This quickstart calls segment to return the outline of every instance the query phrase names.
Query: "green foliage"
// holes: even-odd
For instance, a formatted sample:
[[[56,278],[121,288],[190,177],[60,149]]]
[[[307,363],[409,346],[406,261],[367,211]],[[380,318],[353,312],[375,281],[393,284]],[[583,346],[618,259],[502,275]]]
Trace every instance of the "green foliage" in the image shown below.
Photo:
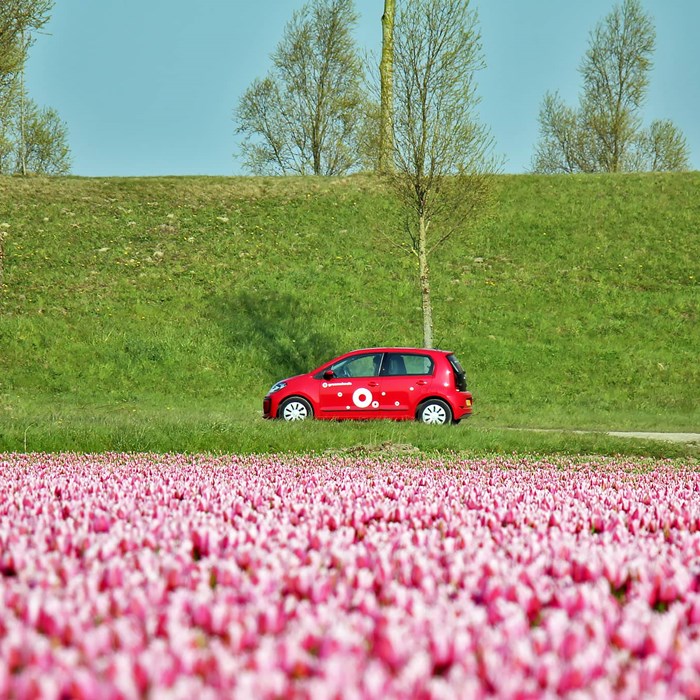
[[[273,66],[269,75],[263,79],[256,79],[240,100],[235,116],[238,133],[243,134],[242,151],[248,169],[257,174],[290,174],[343,175],[358,165],[358,130],[364,98],[360,88],[362,73],[352,34],[357,18],[352,0],[312,0],[293,15],[272,57]]]
[[[503,427],[694,431],[700,425],[698,299],[699,173],[617,176],[505,176],[496,178],[498,206],[460,245],[437,250],[433,264],[437,345],[455,351],[465,365],[476,400],[475,416],[451,431],[425,431],[413,424],[280,426],[260,419],[262,397],[274,380],[310,369],[334,355],[358,347],[386,344],[415,345],[421,342],[420,294],[411,282],[412,258],[398,254],[380,232],[397,215],[396,202],[375,178],[200,178],[104,179],[0,177],[0,231],[5,232],[3,285],[0,303],[0,450],[22,450],[26,433],[28,449],[282,450],[335,448],[392,441],[428,449],[509,450],[654,450],[677,455],[664,445],[634,447],[610,438],[501,431]]]
[[[46,175],[64,175],[69,173],[71,161],[67,135],[67,127],[53,108],[40,108],[32,101],[25,97],[24,104],[11,114],[6,123],[7,127],[4,131],[0,130],[0,174],[21,174],[26,173]],[[23,124],[21,123],[22,115],[19,109],[23,110]]]
[[[648,129],[640,132],[637,136],[637,143],[636,156],[638,160],[634,165],[632,169],[639,171],[680,171],[689,169],[688,155],[689,151],[685,138],[678,128],[669,120],[654,120]]]
[[[5,90],[12,82],[13,78],[20,70],[26,59],[26,54],[32,39],[32,33],[43,27],[48,21],[53,4],[53,0],[3,0],[0,4],[0,105]]]
[[[653,122],[649,129],[642,129],[640,112],[647,92],[655,40],[655,29],[649,16],[645,14],[639,0],[624,0],[592,31],[589,47],[580,69],[583,80],[583,91],[578,110],[567,107],[556,93],[546,93],[539,115],[541,137],[536,149],[533,168],[538,173],[671,171],[687,170],[689,166],[687,145],[681,132],[668,120]]]

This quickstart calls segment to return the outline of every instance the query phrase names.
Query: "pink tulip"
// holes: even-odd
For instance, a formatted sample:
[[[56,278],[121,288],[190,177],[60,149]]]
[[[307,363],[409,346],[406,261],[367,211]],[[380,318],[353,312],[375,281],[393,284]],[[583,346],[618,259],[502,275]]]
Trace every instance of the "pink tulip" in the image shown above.
[[[646,461],[641,465],[616,459],[538,460],[504,457],[476,460],[398,460],[330,457],[105,455],[0,455],[0,697],[151,698],[380,698],[699,697],[700,671],[700,497],[695,469],[674,463]]]

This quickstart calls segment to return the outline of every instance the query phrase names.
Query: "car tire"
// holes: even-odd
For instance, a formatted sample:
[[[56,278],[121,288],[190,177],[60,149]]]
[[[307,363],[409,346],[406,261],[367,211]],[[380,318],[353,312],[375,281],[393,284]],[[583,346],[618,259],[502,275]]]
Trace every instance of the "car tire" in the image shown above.
[[[417,415],[417,420],[423,423],[433,425],[447,425],[452,423],[453,415],[451,408],[445,401],[438,399],[429,399],[420,405]]]
[[[282,402],[278,411],[278,417],[288,422],[305,420],[313,417],[314,415],[311,404],[305,399],[300,397],[290,397]]]

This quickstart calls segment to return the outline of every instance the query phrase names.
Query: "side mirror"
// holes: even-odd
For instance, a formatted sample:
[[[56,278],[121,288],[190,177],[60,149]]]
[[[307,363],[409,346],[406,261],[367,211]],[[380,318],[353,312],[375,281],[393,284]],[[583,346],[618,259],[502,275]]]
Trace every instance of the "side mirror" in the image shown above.
[[[329,380],[335,378],[335,374],[331,369],[327,370],[323,373],[323,377],[325,380]]]

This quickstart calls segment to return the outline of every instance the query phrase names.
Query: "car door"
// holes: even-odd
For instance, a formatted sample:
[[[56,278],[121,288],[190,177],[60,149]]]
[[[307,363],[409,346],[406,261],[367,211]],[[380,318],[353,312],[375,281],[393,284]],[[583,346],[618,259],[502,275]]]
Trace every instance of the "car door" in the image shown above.
[[[319,396],[319,407],[322,417],[333,418],[376,418],[379,405],[376,394],[377,385],[376,381],[382,361],[383,352],[361,354],[343,358],[329,367],[334,377],[322,380]]]
[[[417,407],[423,397],[426,396],[432,384],[435,365],[433,359],[428,355],[420,353],[392,352],[386,353],[377,382],[379,409],[382,417],[413,418]]]

